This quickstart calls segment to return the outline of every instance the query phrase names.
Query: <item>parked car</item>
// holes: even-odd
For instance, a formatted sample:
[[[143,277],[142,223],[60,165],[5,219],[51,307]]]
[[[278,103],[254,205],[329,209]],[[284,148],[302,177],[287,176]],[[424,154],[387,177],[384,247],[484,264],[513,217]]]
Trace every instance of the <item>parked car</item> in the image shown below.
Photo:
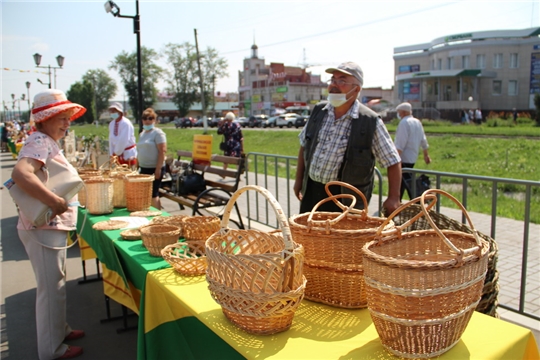
[[[262,126],[263,128],[267,128],[269,127],[274,128],[276,125],[276,121],[278,117],[279,116],[274,116],[267,119],[262,122]]]
[[[193,119],[188,117],[183,117],[185,118],[182,118],[175,120],[174,125],[175,123],[175,128],[189,128],[194,126]]]
[[[306,125],[308,118],[307,116],[298,116],[295,121],[294,125],[297,129]]]
[[[235,122],[239,123],[241,127],[246,127],[248,123],[248,119],[245,117],[239,117],[234,120],[234,122]]]
[[[204,126],[203,121],[203,120],[204,119],[200,118],[196,120],[194,124],[195,127],[202,127]]]
[[[292,113],[293,114],[290,113],[286,114],[280,115],[276,121],[276,125],[280,128],[282,128],[285,126],[289,128],[293,127],[295,123],[296,119],[299,115]]]
[[[211,127],[217,127],[219,122],[225,119],[223,118],[225,117],[215,117],[217,118],[209,119],[208,122],[208,126]]]
[[[256,127],[260,127],[262,126],[262,122],[268,119],[267,115],[261,115],[251,115],[248,121],[248,126],[252,128]]]

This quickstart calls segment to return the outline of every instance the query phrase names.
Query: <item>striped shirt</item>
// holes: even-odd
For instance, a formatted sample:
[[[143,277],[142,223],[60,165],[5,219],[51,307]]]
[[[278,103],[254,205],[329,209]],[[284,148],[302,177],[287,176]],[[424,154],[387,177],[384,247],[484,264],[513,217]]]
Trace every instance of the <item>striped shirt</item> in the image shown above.
[[[345,155],[350,135],[353,118],[358,118],[360,104],[357,99],[348,112],[336,120],[335,116],[334,107],[328,103],[323,109],[328,110],[318,135],[317,145],[312,158],[309,175],[312,180],[322,183],[326,183],[338,179],[338,175]],[[382,167],[386,168],[402,161],[382,120],[378,118],[372,144],[372,150],[375,157]],[[300,144],[303,148],[305,145],[305,132],[307,127],[304,127],[299,136]]]

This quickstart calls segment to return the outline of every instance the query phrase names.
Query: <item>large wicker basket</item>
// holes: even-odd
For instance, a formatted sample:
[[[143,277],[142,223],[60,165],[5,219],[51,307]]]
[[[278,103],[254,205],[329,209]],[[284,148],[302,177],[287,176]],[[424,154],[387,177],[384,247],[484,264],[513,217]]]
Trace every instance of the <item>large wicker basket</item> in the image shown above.
[[[388,217],[388,222],[412,203],[421,202],[423,211],[402,225],[384,232],[382,224],[378,232],[375,240],[364,246],[364,268],[369,310],[374,324],[384,347],[394,354],[405,358],[428,358],[438,356],[452,348],[460,339],[480,299],[487,267],[489,244],[479,237],[463,205],[451,195],[441,190],[433,189],[425,192],[421,197],[403,205]],[[440,230],[431,218],[428,211],[436,201],[435,193],[442,194],[454,201],[461,208],[473,230],[472,234],[451,230]],[[433,229],[405,232],[401,231],[423,215],[430,224]],[[426,199],[432,202],[426,208]]]
[[[105,178],[92,177],[84,181],[86,189],[86,199],[85,203],[88,213],[95,215],[113,213],[113,180]]]
[[[338,181],[326,183],[326,188],[329,198],[324,199],[317,204],[310,213],[295,215],[290,218],[290,226],[293,238],[296,242],[303,245],[305,250],[305,259],[304,274],[307,280],[305,298],[314,301],[341,308],[363,308],[367,307],[362,260],[363,256],[362,248],[367,242],[372,241],[380,225],[384,222],[384,218],[368,216],[367,201],[363,193],[351,185]],[[330,191],[330,187],[335,185],[347,188],[358,194],[364,203],[363,210],[354,209],[356,198],[351,194],[344,194],[333,196]],[[343,208],[343,213],[327,212],[317,212],[318,207],[328,201],[334,201]],[[347,208],[339,202],[338,198],[352,198],[352,204]],[[392,229],[393,223],[389,222],[386,227]]]
[[[131,212],[136,211],[148,210],[151,206],[152,192],[152,186],[154,179],[153,175],[130,174],[125,176],[124,181],[125,188],[124,189],[126,197],[126,204],[127,210]]]
[[[143,244],[152,256],[161,257],[161,250],[166,246],[178,242],[181,230],[177,226],[165,224],[150,224],[139,227]]]
[[[494,317],[498,317],[497,311],[499,287],[498,283],[499,275],[497,268],[498,254],[498,246],[494,239],[478,231],[478,235],[484,240],[489,243],[488,262],[488,268],[484,282],[481,299],[475,310]],[[440,213],[438,213],[433,210],[429,210],[429,215],[440,230],[453,230],[472,234],[473,230],[469,226]],[[411,204],[392,219],[396,225],[402,225],[410,219],[422,212],[422,207],[418,204]],[[403,231],[427,230],[431,229],[431,224],[422,216]]]
[[[302,246],[293,242],[287,220],[279,204],[268,190],[258,186],[248,185],[241,188],[234,193],[225,208],[220,231],[212,235],[206,242],[206,253],[208,265],[206,278],[209,284],[209,289],[214,300],[221,305],[224,315],[235,325],[247,332],[260,335],[281,332],[290,328],[295,312],[303,298],[306,280],[302,273],[304,256]],[[257,230],[241,230],[228,228],[230,213],[239,195],[248,190],[259,191],[273,206],[281,228],[282,233],[267,233]]]
[[[198,244],[204,247],[207,239],[216,232],[220,230],[220,218],[213,216],[187,216],[182,219],[183,236],[184,236],[186,242]]]
[[[127,205],[125,189],[125,176],[134,173],[126,166],[128,165],[123,166],[119,165],[114,168],[114,170],[110,170],[109,177],[114,180],[113,187],[114,187],[113,206],[116,208],[125,208]]]

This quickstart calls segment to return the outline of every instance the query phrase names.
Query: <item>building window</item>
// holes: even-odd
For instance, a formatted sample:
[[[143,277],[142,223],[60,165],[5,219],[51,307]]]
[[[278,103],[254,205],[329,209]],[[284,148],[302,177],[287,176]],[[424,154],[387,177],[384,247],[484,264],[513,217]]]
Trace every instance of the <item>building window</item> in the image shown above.
[[[437,95],[439,94],[439,83],[437,82],[435,82],[434,87],[434,94]]]
[[[510,80],[508,83],[508,95],[511,96],[517,96],[518,94],[518,84],[516,80]]]
[[[485,64],[485,56],[484,54],[480,54],[476,56],[476,67],[480,69],[484,69],[486,67]]]
[[[442,59],[438,59],[438,64],[437,68],[438,70],[442,70]]]
[[[466,55],[462,56],[462,68],[465,69],[469,69],[470,67],[470,57],[469,55]]]
[[[519,67],[518,58],[518,54],[516,53],[511,53],[510,56],[510,68],[517,68]]]
[[[452,57],[448,57],[447,60],[447,69],[449,70],[454,68],[454,58]]]
[[[295,101],[301,101],[301,94],[296,94],[295,97]]]
[[[493,61],[493,68],[502,68],[503,62],[503,54],[501,53],[496,53],[498,54],[494,54]]]
[[[498,80],[494,80],[493,82],[492,95],[501,95],[502,93],[502,81]]]

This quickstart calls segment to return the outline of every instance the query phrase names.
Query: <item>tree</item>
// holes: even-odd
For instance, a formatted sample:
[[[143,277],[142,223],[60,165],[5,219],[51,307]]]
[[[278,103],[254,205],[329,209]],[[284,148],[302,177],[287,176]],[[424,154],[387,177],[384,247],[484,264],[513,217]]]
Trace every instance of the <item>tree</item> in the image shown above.
[[[96,114],[94,108],[94,92],[92,84],[89,81],[75,82],[66,93],[67,98],[72,102],[77,103],[83,106],[87,109],[86,113],[81,117],[79,119],[75,120],[76,122],[91,123],[96,119]]]
[[[166,81],[168,85],[167,91],[173,94],[173,101],[178,108],[181,117],[187,114],[193,103],[200,101],[200,79],[198,70],[197,57],[195,46],[187,42],[181,44],[174,44],[170,43],[165,46],[163,53],[169,66],[167,71],[168,77]],[[213,97],[213,81],[223,77],[227,76],[227,62],[224,58],[220,58],[216,50],[209,47],[206,51],[201,54],[201,70],[203,74],[204,84],[204,88],[205,104],[209,104]],[[203,109],[204,114],[207,109]]]
[[[108,68],[116,70],[119,74],[128,97],[128,101],[130,106],[136,114],[138,107],[138,89],[137,66],[137,52],[129,53],[122,51],[115,59]],[[162,76],[163,69],[154,62],[161,56],[152,49],[147,48],[143,46],[141,49],[141,68],[143,80],[143,109],[150,107],[157,101],[157,91],[156,84]]]
[[[114,79],[110,77],[106,71],[102,69],[96,69],[94,70],[89,70],[83,75],[82,80],[87,81],[91,83],[93,87],[95,98],[95,102],[96,112],[98,116],[108,109],[109,105],[109,100],[115,96],[117,91],[117,85]]]

